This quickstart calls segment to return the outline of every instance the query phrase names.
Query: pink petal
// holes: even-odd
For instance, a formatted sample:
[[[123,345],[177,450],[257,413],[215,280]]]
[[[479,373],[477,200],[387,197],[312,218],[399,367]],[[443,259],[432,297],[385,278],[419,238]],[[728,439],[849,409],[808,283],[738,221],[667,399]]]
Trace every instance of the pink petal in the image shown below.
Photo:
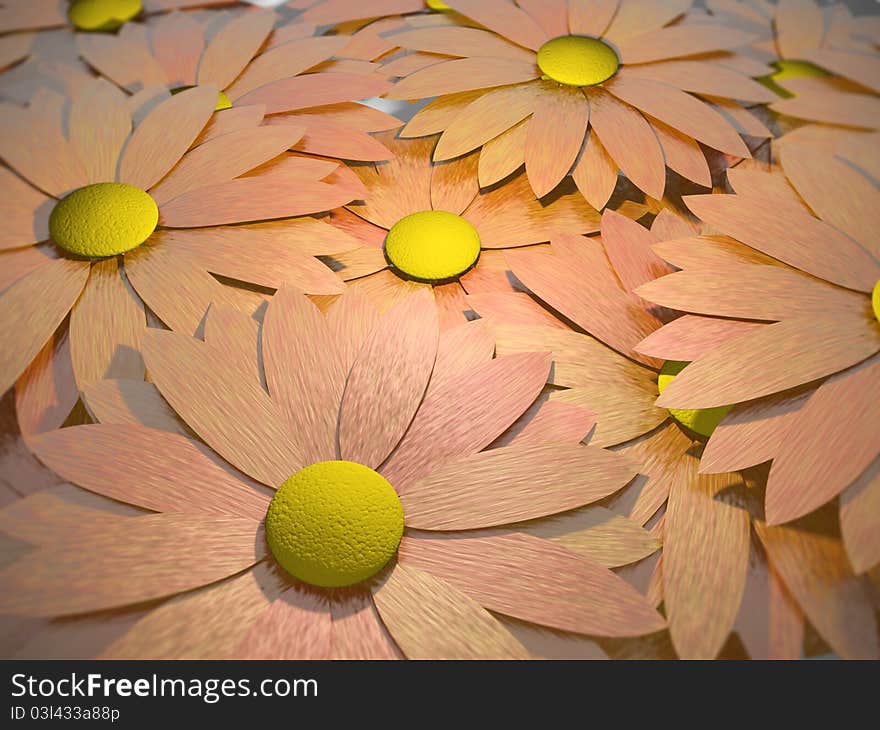
[[[159,393],[158,389],[151,383],[133,380],[100,380],[86,386],[82,394],[83,402],[89,413],[96,422],[109,424],[143,426],[168,432],[189,438],[190,434],[185,425],[177,416]]]
[[[853,567],[859,573],[869,570],[880,561],[880,525],[877,520],[880,515],[880,460],[876,460],[852,483],[841,493],[840,508],[840,519],[841,531],[846,552]]]
[[[288,420],[293,435],[306,464],[337,458],[337,417],[348,372],[343,363],[331,330],[317,307],[299,292],[283,286],[271,300],[265,316],[262,332],[263,359],[269,391],[276,403],[280,404]]]
[[[864,314],[860,315],[840,312],[837,316],[815,317],[788,320],[763,327],[726,343],[690,364],[671,382],[657,400],[658,406],[680,408],[705,408],[733,404],[783,391],[835,373],[858,363],[880,350],[880,332],[865,327]],[[747,364],[761,361],[761,367],[757,369]]]
[[[330,606],[332,619],[331,630],[331,655],[333,659],[351,660],[356,659],[381,660],[390,660],[403,659],[402,655],[379,616],[370,592],[360,587],[356,587],[348,590],[338,590],[334,592]]]
[[[780,524],[807,514],[836,496],[860,476],[880,452],[880,439],[874,426],[880,407],[880,357],[875,356],[862,364],[833,376],[815,390],[801,409],[793,415],[784,439],[775,457],[768,481],[765,506],[768,524]]]
[[[313,660],[330,658],[331,640],[331,618],[328,599],[323,592],[299,585],[293,585],[273,601],[254,621],[248,633],[232,653],[235,658],[285,660],[304,659]]]
[[[261,559],[263,551],[258,522],[241,518],[182,515],[149,515],[142,517],[120,518],[114,526],[93,533],[83,524],[83,533],[62,546],[51,546],[34,551],[0,573],[0,582],[4,587],[0,603],[5,613],[23,613],[35,615],[69,615],[141,602],[196,588],[240,572]],[[190,549],[194,543],[199,545],[199,560],[188,562],[186,570],[181,570],[181,553]],[[71,590],[72,585],[87,585],[87,590]]]
[[[238,98],[235,103],[248,105],[265,104],[265,113],[270,114],[368,98],[381,95],[388,91],[391,86],[388,82],[379,76],[367,76],[363,74],[336,72],[332,73],[314,73],[286,78],[262,86]]]
[[[131,115],[127,106],[125,94],[106,80],[100,79],[89,85],[85,92],[76,96],[70,108],[69,127],[69,137],[72,145],[86,170],[90,184],[115,180],[118,160],[132,127]]]
[[[101,658],[130,659],[217,659],[236,658],[234,650],[257,618],[290,584],[272,561],[264,561],[239,575],[174,598],[155,608],[103,652]]]
[[[197,83],[201,85],[212,85],[220,89],[224,89],[235,80],[260,48],[271,31],[276,17],[274,12],[269,10],[252,10],[251,12],[243,13],[222,26],[208,43],[201,57],[198,68]]]
[[[529,654],[493,616],[470,597],[446,582],[416,568],[396,565],[380,587],[374,590],[374,600],[383,622],[409,659],[527,659]]]
[[[33,452],[47,465],[66,479],[97,493],[153,511],[243,517],[259,521],[264,517],[269,498],[266,490],[234,472],[206,447],[182,435],[134,425],[91,424],[57,430],[34,437],[32,443]]]
[[[84,290],[72,309],[70,323],[70,352],[77,383],[81,390],[88,383],[105,378],[125,378],[140,380],[144,375],[144,366],[139,350],[140,334],[147,327],[143,304],[119,271],[117,258],[94,262]]]
[[[617,98],[658,119],[680,132],[696,139],[715,149],[744,158],[751,157],[748,149],[738,133],[723,116],[695,97],[673,87],[631,75],[619,74],[604,85]]]
[[[219,351],[206,344],[185,335],[148,329],[143,340],[143,351],[148,370],[163,396],[190,426],[225,458],[259,481],[276,488],[304,464],[280,408],[256,382],[230,363],[224,363],[222,369],[217,367]]]
[[[786,392],[736,405],[722,421],[713,433],[702,454],[700,471],[704,473],[717,473],[737,470],[769,461],[779,453],[795,415],[803,406],[812,393],[812,389],[805,392],[801,391]]]
[[[447,582],[490,610],[537,624],[578,633],[618,636],[641,635],[662,629],[666,623],[635,590],[610,571],[549,541],[522,534],[484,538],[440,537],[427,539],[404,537],[399,550],[399,562],[405,568],[417,568]]]
[[[199,145],[182,157],[172,170],[149,192],[160,207],[182,194],[207,186],[231,180],[280,155],[291,147],[303,136],[304,127],[284,126],[265,126],[233,131]]]
[[[6,289],[0,297],[0,340],[4,343],[2,360],[0,358],[0,393],[4,393],[18,378],[42,349],[68,313],[85,285],[89,275],[89,263],[57,258],[39,266]]]
[[[649,124],[636,109],[620,101],[600,87],[589,87],[586,92],[590,103],[590,125],[610,157],[634,184],[656,199],[662,199],[665,185],[665,164],[660,146]]]
[[[687,479],[674,483],[669,498],[664,529],[663,570],[663,593],[672,639],[678,653],[683,658],[711,659],[717,655],[727,638],[738,612],[744,589],[749,552],[750,519],[748,512],[725,499],[735,488],[744,488],[740,478],[734,475],[697,476],[694,462]]]
[[[481,528],[533,519],[577,508],[604,498],[626,485],[637,473],[635,466],[626,458],[605,450],[578,444],[539,443],[534,445],[512,445],[444,462],[428,474],[409,484],[401,496],[407,527],[434,530],[460,530]]]
[[[772,527],[756,522],[756,529],[767,552],[772,567],[777,570],[786,586],[816,630],[843,659],[876,659],[880,654],[874,610],[866,581],[853,574],[840,539],[810,525]]]
[[[206,84],[184,91],[165,100],[155,107],[135,129],[127,143],[119,164],[118,181],[148,190],[175,166],[208,122],[217,103],[217,89]]]
[[[578,156],[586,133],[589,114],[589,106],[581,90],[564,86],[560,88],[547,89],[537,101],[534,112],[529,123],[525,151],[525,165],[529,182],[537,197],[542,197],[552,191],[570,171]]]
[[[707,195],[703,196],[688,196],[685,201],[689,208],[703,221],[740,241],[801,270],[832,283],[866,292],[871,290],[880,275],[880,265],[857,244],[831,226],[794,207],[779,208],[778,201],[759,200],[751,196]]]
[[[70,342],[67,331],[58,329],[16,382],[15,391],[15,406],[19,427],[23,435],[28,435],[60,428],[78,401],[79,393],[74,376],[70,353]]]
[[[618,166],[606,151],[597,134],[591,132],[587,135],[581,155],[572,171],[572,177],[580,192],[591,205],[598,210],[604,208],[611,196],[616,186],[618,179]]]
[[[404,493],[407,485],[448,459],[474,454],[489,444],[501,433],[534,401],[546,380],[550,362],[547,354],[530,353],[495,359],[473,368],[463,376],[434,389],[422,403],[409,429],[397,449],[383,466],[382,472],[400,494]],[[457,427],[466,422],[467,429]]]
[[[342,458],[359,462],[375,468],[382,463],[404,434],[422,400],[437,353],[439,330],[435,307],[429,292],[423,290],[409,297],[386,314],[370,334],[348,376],[339,414],[339,445]]]

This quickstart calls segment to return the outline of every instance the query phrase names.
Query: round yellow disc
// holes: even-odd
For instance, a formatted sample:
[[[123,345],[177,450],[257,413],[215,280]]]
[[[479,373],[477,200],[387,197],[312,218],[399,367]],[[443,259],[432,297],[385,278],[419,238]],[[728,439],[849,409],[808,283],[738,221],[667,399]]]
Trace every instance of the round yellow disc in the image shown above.
[[[447,11],[451,10],[450,6],[441,0],[426,0],[425,3],[427,7],[433,10],[440,11]]]
[[[49,227],[51,238],[59,246],[74,255],[89,258],[101,258],[120,254],[135,248],[146,240],[154,231],[158,222],[158,208],[152,197],[140,188],[120,183],[97,183],[77,189],[58,202],[50,214]]]
[[[466,272],[476,261],[480,253],[480,237],[473,225],[462,217],[445,211],[423,211],[403,217],[388,232],[385,242],[385,252],[390,263],[406,277],[426,282],[437,282],[455,278]]]
[[[68,10],[68,19],[77,29],[85,31],[114,31],[125,23],[134,19],[142,10],[142,0],[73,0]]]
[[[270,503],[266,519],[266,537],[270,549],[279,564],[293,576],[309,584],[324,587],[341,587],[361,582],[381,570],[395,554],[403,533],[403,509],[395,491],[387,480],[370,468],[353,462],[335,460],[317,463],[299,470],[281,485]]]
[[[872,305],[875,316],[879,322],[880,320],[880,280],[878,280],[873,289],[872,296]]]
[[[223,91],[218,92],[218,93],[218,101],[215,107],[215,112],[233,107],[231,101]],[[170,92],[173,96],[186,90],[194,88],[194,87],[190,85],[188,86],[184,86],[172,88]]]
[[[711,436],[717,426],[733,406],[721,406],[707,409],[669,409],[669,413],[680,423],[690,430],[700,435],[707,437]],[[658,389],[661,394],[674,377],[684,369],[688,363],[677,361],[666,361],[662,367],[658,379]]]
[[[778,71],[758,79],[764,85],[783,98],[792,98],[794,94],[784,88],[785,82],[791,79],[828,76],[828,73],[819,67],[807,61],[791,60],[779,60],[772,64]]]
[[[620,62],[616,52],[612,47],[600,39],[587,36],[570,35],[555,38],[543,44],[537,53],[537,63],[544,75],[561,84],[576,86],[587,86],[599,84],[610,78],[618,69]]]

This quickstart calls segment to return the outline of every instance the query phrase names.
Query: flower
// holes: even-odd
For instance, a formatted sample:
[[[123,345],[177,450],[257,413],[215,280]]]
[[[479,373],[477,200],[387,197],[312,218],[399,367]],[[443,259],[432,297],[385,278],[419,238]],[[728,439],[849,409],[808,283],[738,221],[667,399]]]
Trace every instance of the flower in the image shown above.
[[[80,55],[97,71],[131,93],[158,86],[167,86],[173,93],[200,84],[210,84],[220,89],[217,110],[231,107],[244,115],[262,105],[268,123],[305,125],[305,133],[295,146],[297,150],[340,159],[387,160],[388,152],[367,133],[400,127],[401,122],[392,116],[353,101],[383,94],[391,85],[372,71],[370,64],[363,68],[332,59],[348,42],[347,36],[312,36],[313,26],[293,23],[273,31],[276,14],[271,10],[249,11],[210,17],[210,24],[200,23],[192,14],[178,13],[165,14],[150,24],[126,23],[116,35],[82,34],[77,38]]]
[[[397,658],[528,657],[512,622],[495,614],[578,634],[633,636],[661,630],[665,622],[638,592],[579,547],[578,535],[591,521],[588,505],[622,488],[638,471],[629,457],[579,443],[592,424],[591,414],[573,409],[547,414],[502,446],[487,449],[538,396],[550,366],[548,354],[532,353],[496,358],[484,323],[466,323],[441,335],[430,294],[420,290],[382,316],[355,290],[343,294],[324,316],[304,295],[285,285],[271,299],[261,330],[237,337],[224,323],[248,316],[212,306],[205,331],[214,331],[215,343],[152,328],[144,335],[143,352],[153,382],[107,381],[93,385],[87,397],[102,423],[64,428],[33,438],[35,453],[53,470],[93,492],[153,514],[109,513],[93,507],[50,514],[53,495],[47,492],[9,507],[2,515],[3,530],[38,547],[0,573],[2,613],[33,616],[65,616],[132,606],[118,617],[121,631],[105,633],[92,650],[102,656],[138,657]],[[174,413],[208,445],[196,441]]]
[[[860,166],[860,156],[844,161],[825,148],[789,142],[780,150],[781,169],[770,173],[730,170],[728,176],[736,195],[692,196],[684,199],[693,212],[725,237],[705,236],[664,243],[656,249],[662,257],[684,270],[638,288],[645,299],[693,313],[651,335],[638,349],[654,355],[682,352],[682,343],[690,342],[689,365],[662,394],[659,405],[687,408],[737,404],[708,441],[701,466],[703,472],[726,471],[772,460],[764,502],[767,524],[776,525],[801,518],[840,495],[840,527],[851,564],[861,573],[880,561],[877,503],[880,487],[876,477],[880,440],[875,424],[880,401],[880,287],[880,252],[876,237],[878,193]]]
[[[880,70],[874,47],[880,36],[880,16],[854,16],[844,3],[838,3],[822,8],[813,0],[781,0],[775,5],[740,2],[709,2],[710,10],[727,25],[757,34],[759,40],[752,45],[752,51],[760,60],[771,62],[777,71],[761,80],[784,99],[769,105],[775,112],[800,119],[849,127],[876,129],[880,115],[880,80]]]
[[[200,7],[234,5],[234,0],[69,0],[27,0],[23,2],[8,2],[0,7],[0,70],[4,70],[0,85],[0,93],[6,98],[13,98],[25,104],[37,88],[48,85],[56,87],[60,80],[68,82],[71,75],[81,73],[86,70],[77,58],[76,39],[81,34],[107,35],[116,31],[127,21],[196,6]]]
[[[393,100],[439,96],[403,128],[401,136],[416,137],[443,132],[434,151],[434,160],[448,160],[480,148],[480,185],[491,185],[506,177],[505,159],[525,164],[529,182],[536,196],[548,195],[570,171],[583,196],[598,210],[604,206],[614,190],[620,169],[639,188],[657,200],[663,197],[667,166],[700,185],[711,186],[710,168],[698,143],[744,159],[751,156],[739,133],[756,131],[735,126],[745,111],[730,100],[771,102],[775,96],[746,74],[766,68],[729,52],[749,41],[750,35],[715,24],[670,25],[691,3],[596,2],[532,3],[520,8],[508,0],[454,0],[450,6],[487,29],[460,27],[424,28],[387,36],[399,46],[438,55],[436,62],[405,77],[385,96]],[[721,111],[688,92],[718,100]]]
[[[493,191],[479,192],[477,180],[477,154],[442,163],[432,163],[430,158],[435,139],[400,140],[387,133],[379,138],[396,156],[388,162],[351,168],[369,192],[364,201],[353,203],[332,214],[333,223],[364,242],[364,248],[337,256],[334,265],[348,281],[373,295],[382,310],[416,288],[435,284],[434,291],[446,325],[461,322],[468,308],[463,298],[465,291],[503,273],[494,271],[498,250],[544,242],[557,230],[596,231],[599,215],[574,192],[562,192],[552,199],[541,202],[535,200],[523,175],[518,175]]]
[[[642,525],[650,518],[662,532],[664,551],[649,584],[648,596],[665,605],[672,642],[681,657],[714,657],[733,628],[753,658],[799,658],[804,648],[804,615],[840,657],[875,658],[879,653],[871,586],[849,564],[833,510],[821,509],[804,520],[782,526],[766,525],[761,504],[768,475],[763,467],[748,468],[740,475],[725,472],[739,467],[733,463],[701,474],[713,441],[725,426],[717,427],[699,461],[705,440],[664,417],[655,404],[658,387],[655,355],[689,361],[716,340],[760,325],[754,322],[710,318],[677,339],[675,349],[662,350],[663,335],[679,333],[701,318],[660,309],[627,292],[645,280],[638,292],[680,275],[663,275],[669,267],[649,249],[653,246],[661,253],[677,239],[696,240],[697,227],[665,208],[655,219],[649,231],[608,211],[603,214],[601,238],[555,237],[549,248],[506,252],[514,277],[535,296],[561,313],[554,316],[523,291],[469,296],[467,302],[493,325],[499,356],[535,348],[552,350],[554,363],[550,380],[554,388],[567,387],[550,395],[550,403],[566,402],[596,411],[599,422],[589,444],[610,446],[636,456],[649,480],[635,482],[613,499],[611,506]],[[741,167],[728,173],[733,184],[763,174]],[[627,359],[575,330],[578,326],[626,355]],[[637,343],[639,329],[655,330],[643,343]],[[714,285],[703,290],[707,299],[726,287]],[[644,315],[633,315],[633,305],[648,309]],[[658,246],[657,239],[674,239]],[[657,520],[668,497],[665,513]]]
[[[106,32],[115,31],[125,23],[143,14],[150,15],[184,8],[232,5],[234,0],[72,0],[68,4],[54,0],[30,0],[26,3],[10,2],[0,8],[0,33],[13,33],[66,27],[85,32]]]
[[[747,486],[738,474],[699,475],[699,448],[718,415],[684,411],[671,413],[655,406],[659,379],[675,372],[660,360],[637,353],[633,346],[675,314],[654,308],[630,293],[633,288],[670,270],[651,250],[660,235],[691,235],[691,227],[666,210],[655,219],[655,233],[607,208],[602,214],[601,236],[587,238],[565,233],[555,233],[548,247],[506,251],[505,256],[513,277],[525,291],[493,292],[468,296],[468,304],[491,323],[499,355],[517,354],[535,348],[552,352],[549,403],[565,403],[596,412],[597,424],[589,444],[618,449],[636,458],[647,478],[635,482],[613,499],[611,506],[641,525],[651,523],[663,536],[663,562],[655,567],[648,593],[656,604],[664,602],[672,642],[679,656],[686,658],[715,658],[723,648],[737,617],[747,579],[749,552],[749,516],[741,503]],[[554,313],[539,305],[535,298],[553,309]]]
[[[45,429],[59,426],[76,401],[77,387],[102,377],[143,377],[143,365],[138,350],[139,333],[145,326],[145,306],[173,329],[194,333],[210,301],[239,301],[243,295],[215,280],[210,273],[271,289],[288,280],[312,293],[341,292],[343,282],[313,256],[356,247],[358,242],[322,222],[305,217],[238,227],[233,224],[317,213],[362,196],[361,185],[337,163],[286,153],[304,132],[301,126],[260,126],[261,115],[214,114],[217,88],[206,85],[171,96],[163,91],[133,115],[125,95],[105,80],[95,80],[83,94],[70,100],[46,89],[37,94],[27,109],[4,103],[0,109],[0,153],[9,168],[0,168],[3,191],[0,322],[5,351],[0,362],[0,392],[4,392],[37,359],[20,384],[20,421]],[[242,246],[250,246],[259,255],[241,256]],[[70,313],[69,346],[63,322]],[[50,404],[57,412],[44,422]],[[63,115],[70,113],[66,132],[62,124]],[[253,307],[253,293],[245,304]]]

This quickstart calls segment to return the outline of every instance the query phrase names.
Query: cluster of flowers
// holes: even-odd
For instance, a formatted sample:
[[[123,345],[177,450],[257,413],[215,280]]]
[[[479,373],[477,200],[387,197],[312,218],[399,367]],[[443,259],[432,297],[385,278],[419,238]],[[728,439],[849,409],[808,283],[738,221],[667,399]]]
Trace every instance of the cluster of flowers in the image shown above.
[[[877,658],[880,599],[880,69],[880,19],[807,0],[615,0],[295,0],[271,8],[222,0],[24,0],[0,6],[0,416],[0,655],[9,657],[220,658],[793,658],[830,651],[844,658]]]

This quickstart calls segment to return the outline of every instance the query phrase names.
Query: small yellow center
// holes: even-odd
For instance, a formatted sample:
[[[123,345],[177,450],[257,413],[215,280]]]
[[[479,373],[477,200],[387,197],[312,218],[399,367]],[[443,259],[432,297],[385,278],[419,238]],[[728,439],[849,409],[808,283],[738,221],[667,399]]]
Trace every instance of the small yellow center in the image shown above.
[[[873,289],[872,296],[872,305],[875,316],[879,322],[880,320],[880,280],[878,280]]]
[[[78,29],[84,31],[115,31],[125,23],[135,18],[142,10],[142,0],[73,0],[68,10],[68,20]]]
[[[620,64],[617,54],[612,47],[600,39],[587,36],[570,35],[555,38],[543,44],[537,53],[537,64],[545,76],[561,84],[576,86],[588,86],[602,83],[614,75]]]
[[[218,94],[218,101],[215,107],[215,112],[233,107],[231,101],[223,91],[219,91]],[[194,88],[191,84],[188,86],[184,86],[172,88],[169,92],[173,95],[175,95],[189,89]]]
[[[158,222],[158,207],[151,196],[139,188],[121,183],[97,183],[77,189],[58,202],[50,214],[49,227],[51,238],[59,246],[75,256],[90,258],[101,258],[120,254],[135,248],[145,241],[155,229]]]
[[[786,98],[791,98],[795,95],[784,87],[784,82],[791,79],[829,76],[827,72],[810,62],[795,60],[780,60],[772,64],[778,71],[758,79],[761,83],[781,97]]]
[[[710,437],[717,426],[733,406],[721,406],[707,409],[669,409],[669,413],[680,423],[690,430],[702,436]],[[658,389],[661,394],[677,374],[683,370],[688,363],[677,361],[666,361],[661,369],[658,380]]]
[[[480,253],[480,237],[473,225],[460,216],[444,211],[423,211],[403,217],[388,232],[385,242],[385,253],[390,263],[402,274],[409,278],[426,282],[438,282],[455,278],[466,272],[476,261]]]
[[[453,9],[451,7],[441,0],[426,0],[425,3],[427,7],[433,10],[440,11],[449,11]]]
[[[388,481],[371,469],[358,463],[335,460],[317,463],[301,469],[283,483],[272,499],[266,516],[266,535],[269,548],[280,565],[293,576],[309,584],[324,587],[341,587],[361,582],[379,572],[395,554],[403,533],[403,510],[397,494]]]

